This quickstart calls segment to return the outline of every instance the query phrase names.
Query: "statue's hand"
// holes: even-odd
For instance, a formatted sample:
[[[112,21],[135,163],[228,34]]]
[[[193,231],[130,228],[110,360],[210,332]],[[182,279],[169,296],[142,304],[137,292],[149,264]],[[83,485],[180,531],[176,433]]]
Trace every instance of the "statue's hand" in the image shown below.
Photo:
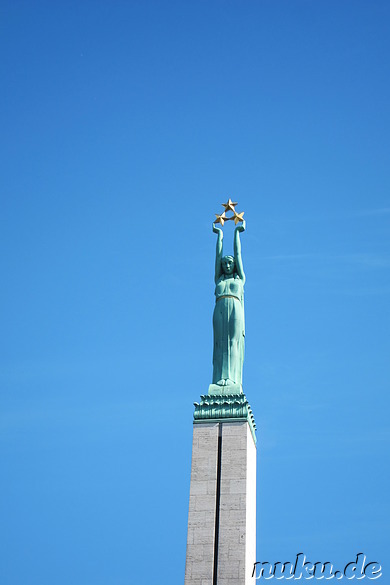
[[[216,225],[217,224],[213,223],[213,232],[217,234],[223,235],[223,232],[221,228],[216,227]]]
[[[242,224],[239,225],[234,229],[239,232],[244,232],[246,228],[246,224],[245,219]]]

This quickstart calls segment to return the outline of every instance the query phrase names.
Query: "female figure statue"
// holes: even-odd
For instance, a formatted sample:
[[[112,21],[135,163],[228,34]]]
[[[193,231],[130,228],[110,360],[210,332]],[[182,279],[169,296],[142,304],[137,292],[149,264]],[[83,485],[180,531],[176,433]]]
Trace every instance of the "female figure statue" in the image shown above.
[[[239,233],[245,231],[245,221],[240,225],[236,226],[234,234],[234,257],[230,256],[223,257],[223,231],[213,223],[213,232],[218,234],[216,249],[215,278],[215,290],[216,302],[213,317],[214,346],[213,353],[213,383],[222,386],[234,384],[242,384],[242,372],[244,356],[244,339],[245,333],[244,310],[244,291],[245,275],[243,269],[241,254],[241,246]]]

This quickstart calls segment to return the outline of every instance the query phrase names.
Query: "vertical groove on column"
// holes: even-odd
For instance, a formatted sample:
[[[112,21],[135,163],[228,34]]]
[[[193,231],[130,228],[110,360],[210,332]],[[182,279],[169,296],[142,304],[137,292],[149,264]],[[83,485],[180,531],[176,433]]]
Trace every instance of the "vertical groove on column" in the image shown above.
[[[217,424],[219,428],[218,439],[217,468],[216,487],[216,501],[215,520],[214,543],[214,551],[213,574],[213,585],[217,585],[218,559],[219,533],[220,502],[221,473],[221,465],[222,443],[222,423]]]

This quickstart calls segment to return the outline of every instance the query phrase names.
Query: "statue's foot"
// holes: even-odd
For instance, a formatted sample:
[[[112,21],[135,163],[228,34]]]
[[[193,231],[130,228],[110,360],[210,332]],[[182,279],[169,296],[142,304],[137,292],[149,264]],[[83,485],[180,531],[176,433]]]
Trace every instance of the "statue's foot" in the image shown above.
[[[234,381],[228,378],[226,379],[222,379],[216,383],[218,384],[216,385],[225,386],[230,385],[234,385],[235,383]]]

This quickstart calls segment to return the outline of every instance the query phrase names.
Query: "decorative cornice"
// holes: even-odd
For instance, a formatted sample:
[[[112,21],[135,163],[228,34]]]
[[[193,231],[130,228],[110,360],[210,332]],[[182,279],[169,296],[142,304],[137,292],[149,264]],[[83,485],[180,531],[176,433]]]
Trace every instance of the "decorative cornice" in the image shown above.
[[[212,395],[201,395],[200,403],[195,402],[194,422],[220,421],[223,422],[226,418],[230,421],[242,421],[246,420],[249,424],[255,443],[256,439],[255,434],[256,426],[253,414],[250,406],[244,393],[240,394]]]

